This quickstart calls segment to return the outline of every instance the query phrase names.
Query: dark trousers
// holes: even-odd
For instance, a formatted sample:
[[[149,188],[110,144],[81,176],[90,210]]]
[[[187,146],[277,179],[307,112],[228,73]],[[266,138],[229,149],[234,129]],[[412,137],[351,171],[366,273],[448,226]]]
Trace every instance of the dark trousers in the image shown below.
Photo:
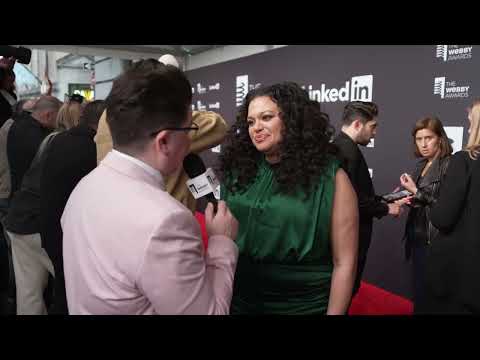
[[[44,248],[52,262],[54,268],[55,276],[53,280],[53,297],[51,306],[49,308],[49,314],[54,315],[68,315],[68,310],[66,294],[64,273],[62,248],[61,244],[62,238],[59,234],[57,237],[54,233],[41,232]],[[52,243],[58,245],[52,247]],[[49,239],[48,243],[45,239]]]
[[[414,296],[413,300],[414,308],[414,314],[421,314],[426,312],[425,305],[425,296],[426,282],[425,278],[426,264],[426,256],[427,246],[424,242],[420,241],[416,241],[412,249],[413,274]]]
[[[367,257],[365,252],[364,256],[363,254],[358,256],[357,265],[357,273],[354,284],[352,292],[352,299],[358,293],[361,283],[363,273],[366,263]]]
[[[366,229],[361,225],[359,237],[359,243],[357,263],[357,272],[352,292],[352,299],[357,294],[360,287],[363,274],[364,270],[367,260],[367,256],[368,252],[371,242],[371,237],[370,230]]]
[[[5,292],[8,290],[9,286],[10,269],[9,264],[9,257],[8,250],[9,252],[9,247],[7,243],[7,240],[4,233],[2,224],[0,222],[0,292]]]
[[[9,308],[10,268],[9,263],[9,249],[1,223],[0,224],[0,315],[7,315],[10,313]]]
[[[427,291],[427,294],[425,304],[425,309],[424,313],[429,314],[473,314],[477,315],[472,310],[465,306],[460,303],[454,299],[446,298],[438,298],[433,295],[429,295]]]
[[[16,314],[15,293],[15,282],[11,252],[11,247],[7,236],[5,233],[2,223],[8,211],[8,201],[4,199],[0,199],[0,315],[12,315]]]
[[[63,268],[63,264],[56,261],[52,261],[54,268],[55,273],[53,302],[49,310],[49,314],[54,315],[68,315],[68,309],[66,296],[65,283]]]

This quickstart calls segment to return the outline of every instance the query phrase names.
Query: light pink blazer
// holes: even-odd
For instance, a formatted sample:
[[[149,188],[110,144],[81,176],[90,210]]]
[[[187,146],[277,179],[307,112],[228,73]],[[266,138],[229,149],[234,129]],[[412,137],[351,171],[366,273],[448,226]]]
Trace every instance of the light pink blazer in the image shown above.
[[[114,153],[110,152],[97,168],[79,182],[69,198],[62,217],[64,270],[69,314],[228,314],[232,293],[232,288],[238,253],[238,248],[232,240],[224,236],[210,236],[207,252],[203,248],[199,224],[189,210],[167,193],[161,175],[154,176],[140,166]]]

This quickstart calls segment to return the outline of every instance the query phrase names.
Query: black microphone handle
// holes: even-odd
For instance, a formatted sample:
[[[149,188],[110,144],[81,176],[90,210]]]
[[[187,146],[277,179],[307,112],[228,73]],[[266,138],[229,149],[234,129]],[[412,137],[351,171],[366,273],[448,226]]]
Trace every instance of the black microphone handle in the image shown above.
[[[216,214],[218,207],[218,201],[215,197],[213,193],[212,194],[211,192],[206,195],[205,196],[206,199],[213,204],[214,208],[214,214]]]

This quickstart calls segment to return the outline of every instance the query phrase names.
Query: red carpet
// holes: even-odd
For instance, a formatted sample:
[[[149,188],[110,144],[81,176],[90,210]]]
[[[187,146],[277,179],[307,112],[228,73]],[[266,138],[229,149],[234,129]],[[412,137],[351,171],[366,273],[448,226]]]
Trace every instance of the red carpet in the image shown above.
[[[356,296],[354,297],[348,313],[351,315],[411,315],[413,312],[413,305],[411,301],[368,283],[362,281],[360,288]]]
[[[368,283],[362,282],[359,291],[353,300],[348,313],[350,315],[411,315],[413,311],[413,305],[411,301]],[[200,224],[202,233],[202,237],[205,247],[208,245],[208,238],[205,226],[204,214],[197,212],[195,215]]]

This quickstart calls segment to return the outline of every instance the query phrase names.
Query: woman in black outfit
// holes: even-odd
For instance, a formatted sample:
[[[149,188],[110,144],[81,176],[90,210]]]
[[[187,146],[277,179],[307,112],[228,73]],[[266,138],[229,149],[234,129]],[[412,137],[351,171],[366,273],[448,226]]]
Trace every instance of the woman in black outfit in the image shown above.
[[[86,105],[80,118],[80,124],[56,135],[51,143],[46,156],[40,186],[41,199],[40,203],[41,215],[40,214],[42,244],[51,260],[55,271],[53,304],[48,314],[67,315],[68,311],[63,266],[63,235],[60,220],[66,204],[71,193],[80,180],[96,167],[97,161],[96,148],[94,138],[100,117],[105,108],[105,103],[101,100],[96,100]]]
[[[441,186],[439,198],[432,208],[431,215],[431,221],[439,229],[440,233],[437,239],[433,244],[428,254],[426,305],[428,313],[449,313],[476,314],[480,313],[480,165],[480,100],[477,100],[469,111],[469,139],[465,150],[457,152],[452,158],[444,181]]]
[[[400,178],[401,185],[414,195],[404,200],[410,207],[405,232],[405,247],[407,260],[411,255],[413,264],[414,310],[416,314],[424,312],[425,274],[426,252],[428,247],[434,240],[439,231],[431,224],[431,207],[438,197],[440,185],[444,177],[453,150],[441,122],[438,118],[432,116],[423,118],[417,121],[412,132],[415,148],[415,155],[420,158],[413,175],[403,174]]]

